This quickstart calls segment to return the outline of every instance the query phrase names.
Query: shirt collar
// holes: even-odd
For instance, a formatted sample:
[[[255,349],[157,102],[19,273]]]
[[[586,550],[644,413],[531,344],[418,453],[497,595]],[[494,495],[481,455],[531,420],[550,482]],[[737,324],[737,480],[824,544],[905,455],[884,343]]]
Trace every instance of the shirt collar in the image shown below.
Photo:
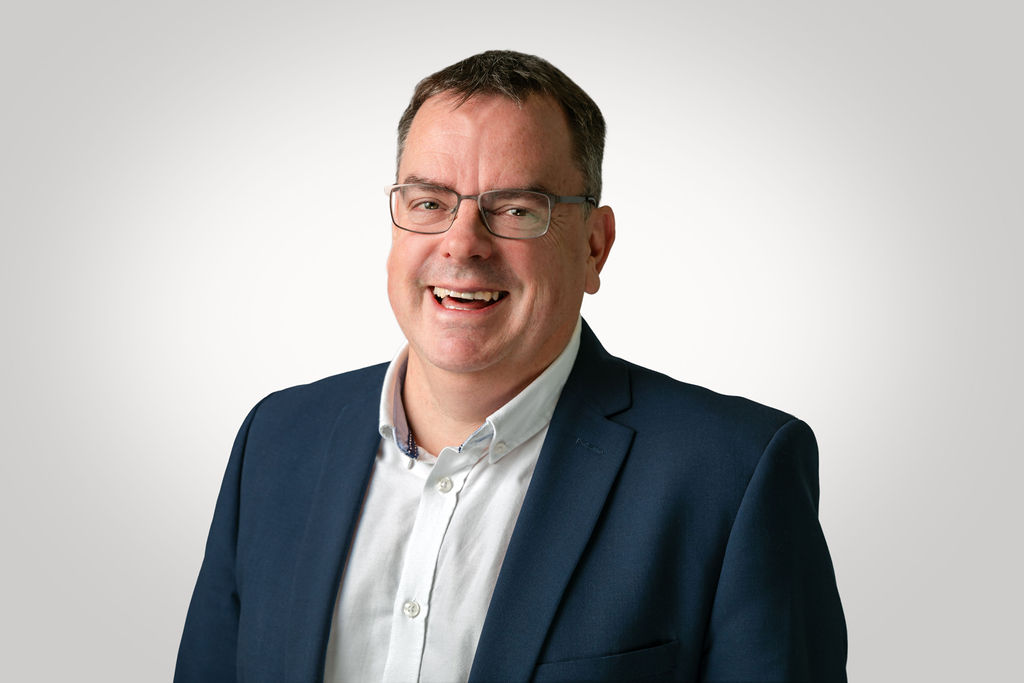
[[[459,448],[479,442],[486,442],[490,463],[495,462],[546,427],[550,420],[561,392],[575,362],[580,342],[582,319],[578,319],[573,333],[565,349],[537,378],[507,403],[486,418],[484,423]],[[408,343],[398,351],[388,367],[382,389],[379,416],[379,432],[382,438],[393,440],[401,451],[409,455],[407,446],[409,429],[402,401],[402,392],[408,364]]]

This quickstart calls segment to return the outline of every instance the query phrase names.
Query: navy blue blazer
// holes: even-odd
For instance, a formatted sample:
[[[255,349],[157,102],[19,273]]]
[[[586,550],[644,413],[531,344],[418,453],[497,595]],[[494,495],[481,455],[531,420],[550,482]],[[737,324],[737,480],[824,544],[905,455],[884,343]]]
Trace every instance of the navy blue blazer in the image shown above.
[[[846,629],[830,558],[818,520],[817,448],[810,428],[792,416],[752,402],[682,383],[608,355],[585,324],[579,354],[556,408],[490,603],[470,677],[472,681],[674,680],[679,681],[845,681]],[[216,507],[203,562],[187,616],[175,674],[175,682],[320,682],[339,583],[379,444],[378,403],[386,365],[379,365],[269,395],[248,414],[236,439]]]

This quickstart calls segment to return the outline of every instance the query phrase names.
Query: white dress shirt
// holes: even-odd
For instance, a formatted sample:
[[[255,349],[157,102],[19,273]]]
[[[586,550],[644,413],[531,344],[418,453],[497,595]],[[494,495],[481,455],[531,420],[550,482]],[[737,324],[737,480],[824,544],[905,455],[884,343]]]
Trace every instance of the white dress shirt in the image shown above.
[[[467,681],[497,577],[556,404],[577,356],[581,327],[579,320],[569,344],[553,363],[524,390],[490,416],[463,444],[444,448],[436,457],[420,449],[417,460],[406,454],[408,429],[401,397],[409,350],[403,347],[388,368],[382,391],[379,426],[381,443],[341,585],[328,647],[324,678],[327,683],[385,681]]]

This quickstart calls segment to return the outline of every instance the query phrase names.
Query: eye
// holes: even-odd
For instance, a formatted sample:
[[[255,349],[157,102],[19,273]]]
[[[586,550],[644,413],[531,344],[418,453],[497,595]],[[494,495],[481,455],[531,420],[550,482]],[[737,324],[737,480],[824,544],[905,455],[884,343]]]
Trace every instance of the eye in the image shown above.
[[[405,199],[406,211],[424,214],[429,213],[436,213],[448,211],[452,205],[452,201],[436,190],[431,188],[417,188],[416,190],[406,194]]]
[[[493,216],[495,220],[509,221],[520,221],[526,219],[537,219],[537,211],[527,206],[523,206],[511,204],[506,204],[488,208],[486,210],[489,216]]]
[[[545,195],[529,191],[519,190],[500,190],[485,193],[481,198],[484,207],[489,214],[509,218],[526,218],[542,216],[548,212],[548,200]]]

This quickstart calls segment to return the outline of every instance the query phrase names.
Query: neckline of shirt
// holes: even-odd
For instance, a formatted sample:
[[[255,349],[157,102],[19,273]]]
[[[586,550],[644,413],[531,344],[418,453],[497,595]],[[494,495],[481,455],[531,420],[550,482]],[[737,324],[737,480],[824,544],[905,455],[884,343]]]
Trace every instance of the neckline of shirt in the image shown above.
[[[579,349],[582,319],[578,319],[573,333],[565,348],[553,362],[532,382],[518,394],[486,418],[483,424],[461,444],[453,447],[459,451],[484,441],[489,460],[493,464],[541,430],[549,423],[558,399],[574,364]],[[382,438],[392,440],[401,452],[411,457],[407,449],[409,429],[403,405],[401,388],[404,384],[408,361],[408,343],[402,346],[389,365],[382,387],[379,417],[379,432]],[[420,449],[423,460],[429,464],[437,457]]]

